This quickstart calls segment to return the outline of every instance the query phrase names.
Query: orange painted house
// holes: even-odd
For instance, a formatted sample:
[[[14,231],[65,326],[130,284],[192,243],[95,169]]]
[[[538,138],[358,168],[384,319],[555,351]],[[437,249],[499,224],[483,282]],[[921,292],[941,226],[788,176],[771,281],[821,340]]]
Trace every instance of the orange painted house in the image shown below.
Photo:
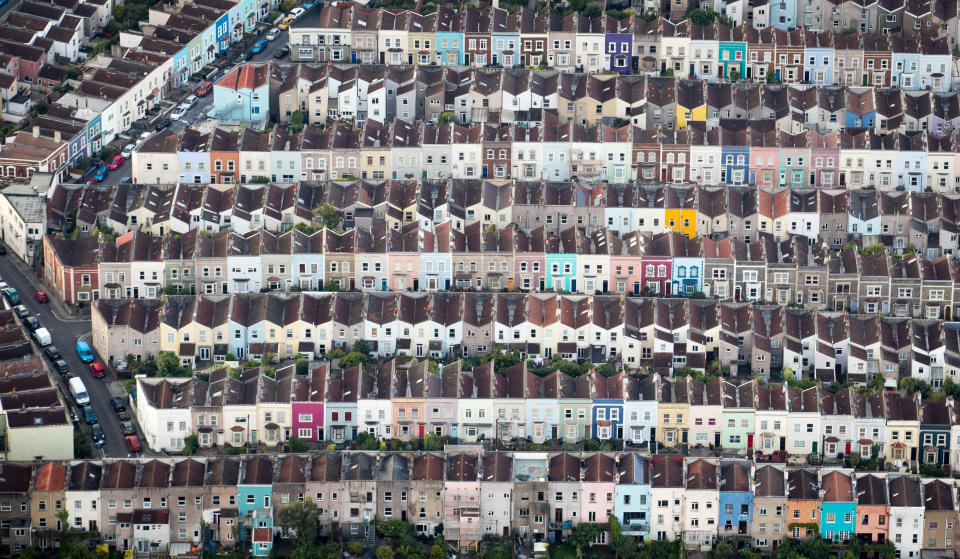
[[[212,134],[210,150],[211,184],[235,184],[237,180],[237,175],[239,168],[239,150],[240,132],[231,132],[217,128]]]
[[[884,544],[889,538],[890,510],[886,479],[872,475],[863,475],[856,480],[856,497],[857,501],[856,518],[856,536],[863,543],[871,543]]]
[[[787,520],[789,536],[795,539],[810,540],[819,536],[820,513],[821,499],[819,492],[819,480],[816,472],[804,469],[790,471],[788,478],[788,485]]]

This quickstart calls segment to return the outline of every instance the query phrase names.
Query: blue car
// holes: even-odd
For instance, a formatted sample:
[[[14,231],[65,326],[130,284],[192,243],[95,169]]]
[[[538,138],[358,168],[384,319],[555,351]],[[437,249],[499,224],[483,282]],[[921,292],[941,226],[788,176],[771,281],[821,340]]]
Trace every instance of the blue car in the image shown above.
[[[108,166],[105,164],[99,167],[94,175],[94,179],[99,182],[105,179],[109,171]]]
[[[306,10],[312,9],[311,8],[316,4],[316,0],[309,0],[303,4],[303,8]]]
[[[85,417],[85,421],[89,426],[98,422],[98,418],[92,406],[83,406],[83,413]]]
[[[255,54],[259,54],[261,52],[265,49],[267,45],[267,41],[263,39],[259,39],[261,40],[256,41],[252,47],[251,52]]]

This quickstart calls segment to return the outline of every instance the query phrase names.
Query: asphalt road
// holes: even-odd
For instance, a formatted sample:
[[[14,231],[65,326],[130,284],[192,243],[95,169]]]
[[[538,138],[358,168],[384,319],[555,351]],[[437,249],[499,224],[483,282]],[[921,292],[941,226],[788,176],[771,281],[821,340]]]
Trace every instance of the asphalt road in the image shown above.
[[[3,262],[2,279],[18,291],[24,304],[38,320],[42,326],[49,330],[54,344],[63,356],[72,374],[81,378],[90,395],[91,402],[106,436],[102,451],[108,457],[127,457],[129,453],[122,430],[121,423],[110,402],[112,396],[107,385],[109,376],[103,379],[94,378],[87,364],[82,363],[76,352],[76,343],[83,336],[90,334],[90,321],[73,321],[61,320],[53,313],[49,304],[38,303],[34,298],[37,289],[31,279],[26,277],[21,266],[15,265],[11,262]],[[50,375],[58,384],[67,400],[67,405],[73,407],[82,426],[84,419],[63,377],[55,372]],[[9,250],[7,256],[0,256],[0,259],[16,259]],[[91,436],[88,428],[87,437]],[[90,439],[91,445],[98,452]]]
[[[289,56],[279,60],[274,58],[274,53],[288,44],[288,31],[281,31],[280,35],[276,40],[267,42],[267,47],[261,52],[252,56],[250,62],[267,62],[276,60],[280,62],[289,61]],[[185,114],[180,120],[172,122],[170,128],[176,130],[181,130],[196,120],[203,111],[213,103],[213,93],[199,99],[196,105]],[[124,177],[130,177],[132,173],[132,163],[129,157],[120,168],[109,172],[106,178],[99,184],[108,185],[117,185]],[[190,89],[185,88],[170,100],[176,99],[178,105],[181,100],[194,92],[196,83],[191,82]],[[226,75],[238,65],[234,63],[227,67],[220,75]],[[137,138],[133,138],[124,143],[134,143]],[[169,119],[169,111],[162,116]]]

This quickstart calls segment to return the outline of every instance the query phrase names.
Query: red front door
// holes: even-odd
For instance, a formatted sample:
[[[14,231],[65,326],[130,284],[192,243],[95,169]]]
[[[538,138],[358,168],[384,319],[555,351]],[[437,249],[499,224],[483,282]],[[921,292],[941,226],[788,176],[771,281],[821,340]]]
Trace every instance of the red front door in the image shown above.
[[[754,446],[754,435],[748,433],[747,438],[747,448],[753,448]]]
[[[424,438],[424,425],[420,425],[419,428],[419,438]]]

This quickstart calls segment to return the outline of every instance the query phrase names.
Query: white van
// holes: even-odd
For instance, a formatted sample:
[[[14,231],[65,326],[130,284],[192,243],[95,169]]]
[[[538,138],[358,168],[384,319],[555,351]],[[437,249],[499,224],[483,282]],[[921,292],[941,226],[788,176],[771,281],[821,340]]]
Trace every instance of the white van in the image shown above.
[[[86,405],[90,403],[89,395],[82,381],[79,377],[74,377],[69,380],[69,388],[77,404],[82,405]]]
[[[48,346],[52,344],[52,340],[51,336],[49,332],[45,327],[41,327],[34,331],[33,335],[37,343],[42,347]]]

